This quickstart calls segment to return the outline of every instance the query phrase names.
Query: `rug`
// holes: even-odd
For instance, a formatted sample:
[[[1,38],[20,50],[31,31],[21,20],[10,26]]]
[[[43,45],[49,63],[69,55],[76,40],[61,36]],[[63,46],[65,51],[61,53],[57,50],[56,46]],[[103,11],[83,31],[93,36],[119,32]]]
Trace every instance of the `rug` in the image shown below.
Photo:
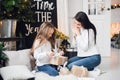
[[[35,76],[35,80],[49,80],[47,79],[52,80],[94,80],[99,76],[101,72],[100,69],[97,68],[92,71],[89,71],[89,76],[87,77],[82,77],[82,78],[74,76],[73,74],[61,75],[53,77],[54,76],[49,76],[48,74],[41,72],[36,73]]]

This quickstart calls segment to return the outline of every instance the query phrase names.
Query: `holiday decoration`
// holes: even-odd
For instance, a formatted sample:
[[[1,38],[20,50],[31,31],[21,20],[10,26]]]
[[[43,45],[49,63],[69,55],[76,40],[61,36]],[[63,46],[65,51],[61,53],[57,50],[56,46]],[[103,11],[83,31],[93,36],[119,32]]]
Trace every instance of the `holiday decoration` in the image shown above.
[[[31,21],[32,22],[35,20],[33,19],[34,17],[33,18],[34,10],[33,12],[34,8],[32,11],[32,4],[33,0],[0,0],[0,20],[7,19],[14,19],[22,21],[29,22]]]
[[[120,8],[120,4],[113,4],[112,6],[111,4],[111,9]]]

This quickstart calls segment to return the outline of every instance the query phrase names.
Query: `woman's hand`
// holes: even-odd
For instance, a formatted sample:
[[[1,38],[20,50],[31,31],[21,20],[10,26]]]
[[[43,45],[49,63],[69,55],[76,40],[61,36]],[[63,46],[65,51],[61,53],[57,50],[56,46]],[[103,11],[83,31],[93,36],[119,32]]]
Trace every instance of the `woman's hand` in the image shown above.
[[[64,51],[60,51],[59,53],[61,56],[64,55]]]
[[[76,38],[76,36],[80,35],[80,27],[78,27],[74,25],[72,27],[73,36]]]
[[[80,29],[82,28],[81,23],[74,19],[73,22],[72,26],[71,26],[73,34],[75,37],[79,35],[80,33]]]
[[[72,27],[72,30],[74,38],[76,38],[79,34],[80,36],[80,28],[78,28],[74,27],[73,29]]]
[[[55,55],[55,53],[51,51],[47,53],[47,56],[50,58]]]
[[[80,33],[80,28],[75,27],[73,28],[74,34],[79,35]]]

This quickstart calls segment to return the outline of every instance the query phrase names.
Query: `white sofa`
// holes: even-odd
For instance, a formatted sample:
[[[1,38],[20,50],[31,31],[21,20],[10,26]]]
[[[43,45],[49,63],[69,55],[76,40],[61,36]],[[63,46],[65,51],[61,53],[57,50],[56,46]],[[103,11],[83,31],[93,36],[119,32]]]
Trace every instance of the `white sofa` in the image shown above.
[[[30,56],[30,49],[23,49],[25,50],[11,51],[4,51],[4,53],[8,55],[9,59],[7,66],[5,67],[0,68],[0,73],[3,79],[4,80],[28,80],[29,78],[33,78],[34,76],[34,80],[49,80],[47,79],[52,80],[68,80],[66,79],[71,80],[84,80],[83,78],[79,78],[71,74],[67,75],[61,75],[54,77],[48,75],[42,72],[33,73],[33,71],[31,71]],[[96,79],[92,76],[88,78],[85,78],[85,80],[94,80]],[[98,75],[97,73],[96,77]]]

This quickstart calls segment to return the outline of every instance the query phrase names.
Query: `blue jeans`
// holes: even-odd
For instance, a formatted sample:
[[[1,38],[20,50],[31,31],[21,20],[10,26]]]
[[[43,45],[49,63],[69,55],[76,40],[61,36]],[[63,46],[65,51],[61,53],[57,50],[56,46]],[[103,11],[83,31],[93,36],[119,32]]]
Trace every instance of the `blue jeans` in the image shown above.
[[[46,73],[51,76],[55,76],[59,75],[58,71],[57,70],[57,66],[49,64],[48,64],[41,66],[37,66],[38,71],[41,71]]]
[[[69,59],[67,65],[66,65],[69,70],[71,70],[71,69],[73,65],[79,66],[83,66],[86,67],[90,72],[92,70],[101,63],[101,56],[99,54],[95,55],[86,57],[80,57],[76,56]]]

